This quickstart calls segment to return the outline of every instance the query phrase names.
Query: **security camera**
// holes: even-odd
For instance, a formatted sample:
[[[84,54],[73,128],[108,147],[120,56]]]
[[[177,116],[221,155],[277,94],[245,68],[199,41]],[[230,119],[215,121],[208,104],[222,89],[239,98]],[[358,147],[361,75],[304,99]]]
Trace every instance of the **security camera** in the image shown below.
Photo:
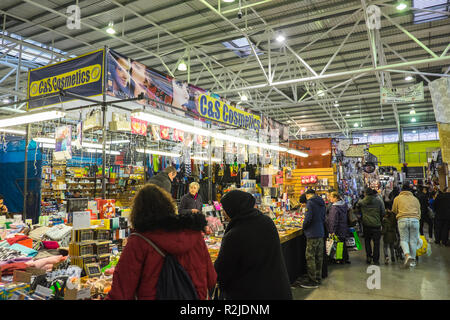
[[[238,19],[241,19],[243,15],[241,10],[239,10],[237,15]]]

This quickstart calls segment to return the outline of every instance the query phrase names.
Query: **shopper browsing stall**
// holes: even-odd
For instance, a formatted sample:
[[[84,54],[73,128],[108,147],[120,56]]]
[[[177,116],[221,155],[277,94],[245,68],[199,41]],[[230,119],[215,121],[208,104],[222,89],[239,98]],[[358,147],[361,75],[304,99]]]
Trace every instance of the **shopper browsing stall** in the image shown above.
[[[250,299],[255,300],[265,300],[269,299],[292,300],[292,295],[287,272],[282,254],[278,232],[272,220],[255,208],[255,198],[249,193],[238,190],[234,190],[229,192],[220,200],[226,215],[230,221],[226,229],[218,256],[214,265],[217,272],[217,281],[225,299],[234,300]]]
[[[212,289],[216,282],[216,274],[206,245],[201,232],[207,224],[204,215],[192,214],[176,215],[175,205],[170,195],[161,188],[153,184],[146,184],[136,195],[133,201],[133,207],[130,219],[133,230],[154,243],[162,251],[175,257],[179,263],[187,272],[191,279],[200,300],[206,299],[208,290]],[[132,300],[136,298],[143,300],[157,300],[157,286],[164,259],[152,246],[139,236],[131,235],[124,249],[114,272],[112,288],[106,299],[115,300]]]
[[[416,262],[415,261],[417,246],[419,239],[419,221],[421,213],[420,204],[419,200],[413,195],[412,190],[409,184],[403,184],[401,193],[394,200],[392,211],[396,214],[400,236],[400,244],[404,254],[405,254],[405,259],[404,266],[415,266]]]
[[[203,204],[202,198],[200,194],[198,193],[200,188],[200,185],[196,182],[192,182],[189,186],[189,193],[188,193],[181,198],[180,207],[179,205],[178,212],[181,213],[201,213]]]
[[[308,280],[301,284],[301,287],[306,288],[317,288],[321,281],[322,267],[323,262],[324,238],[325,234],[324,230],[325,216],[326,209],[324,200],[320,197],[316,195],[314,189],[309,189],[306,191],[307,205],[304,222],[303,223],[303,230],[307,239],[306,256]]]
[[[336,235],[340,241],[345,243],[346,238],[348,233],[348,207],[346,203],[342,200],[338,192],[332,191],[329,197],[332,204],[326,219],[326,222],[328,233]],[[350,263],[349,259],[348,250],[344,244],[343,257],[342,262],[346,263]]]
[[[428,212],[429,207],[428,206],[428,188],[424,186],[419,186],[418,191],[416,195],[420,203],[421,210],[420,225],[419,229],[420,231],[420,235],[424,235],[424,231],[423,229],[425,222],[428,226],[429,237],[432,238],[433,232],[433,222]]]
[[[435,242],[438,244],[442,244],[447,246],[449,245],[448,238],[450,226],[450,189],[446,188],[445,187],[444,192],[440,192],[436,197],[434,202],[435,216]]]
[[[366,260],[368,264],[372,264],[379,265],[381,231],[382,223],[382,219],[385,213],[385,209],[383,201],[379,197],[377,191],[370,188],[365,188],[365,197],[359,201],[356,206],[356,210],[361,214],[362,218],[363,231],[365,240]],[[373,243],[373,249],[372,246],[372,241]]]

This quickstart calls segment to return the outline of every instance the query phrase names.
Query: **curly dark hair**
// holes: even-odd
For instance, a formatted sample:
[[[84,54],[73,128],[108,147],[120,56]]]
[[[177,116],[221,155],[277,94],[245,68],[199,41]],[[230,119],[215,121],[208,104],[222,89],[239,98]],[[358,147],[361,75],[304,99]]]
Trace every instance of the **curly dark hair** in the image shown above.
[[[133,200],[132,209],[130,216],[130,221],[133,229],[139,232],[144,232],[156,230],[175,231],[184,229],[188,229],[202,231],[207,224],[206,217],[202,214],[184,214],[178,215],[175,202],[170,194],[162,188],[154,184],[149,183],[142,187],[136,194]]]
[[[145,184],[136,194],[133,199],[132,210],[130,216],[130,221],[134,229],[144,232],[153,229],[152,225],[158,224],[162,220],[166,219],[171,216],[174,217],[176,214],[176,206],[170,194],[160,187],[155,184]]]

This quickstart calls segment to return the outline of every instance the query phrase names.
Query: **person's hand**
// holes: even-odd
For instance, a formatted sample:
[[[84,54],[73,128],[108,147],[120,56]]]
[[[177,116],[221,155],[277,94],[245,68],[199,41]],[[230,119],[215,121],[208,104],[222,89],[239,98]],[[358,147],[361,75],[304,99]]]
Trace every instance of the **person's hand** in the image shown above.
[[[192,213],[197,213],[200,211],[197,209],[192,209]]]

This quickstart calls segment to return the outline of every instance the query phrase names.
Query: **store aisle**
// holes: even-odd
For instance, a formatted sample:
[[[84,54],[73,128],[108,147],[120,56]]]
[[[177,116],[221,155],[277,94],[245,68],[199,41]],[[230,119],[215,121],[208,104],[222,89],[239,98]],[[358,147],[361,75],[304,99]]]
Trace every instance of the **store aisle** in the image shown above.
[[[418,300],[445,300],[450,299],[450,247],[437,246],[432,242],[432,255],[420,257],[418,265],[413,269],[404,270],[400,267],[401,261],[388,265],[380,264],[381,288],[371,290],[367,288],[367,279],[373,274],[368,274],[364,248],[359,252],[350,252],[351,265],[329,265],[329,277],[322,280],[322,285],[317,289],[293,288],[293,295],[295,300],[399,300],[407,299]],[[380,260],[384,261],[384,256],[382,252]]]

